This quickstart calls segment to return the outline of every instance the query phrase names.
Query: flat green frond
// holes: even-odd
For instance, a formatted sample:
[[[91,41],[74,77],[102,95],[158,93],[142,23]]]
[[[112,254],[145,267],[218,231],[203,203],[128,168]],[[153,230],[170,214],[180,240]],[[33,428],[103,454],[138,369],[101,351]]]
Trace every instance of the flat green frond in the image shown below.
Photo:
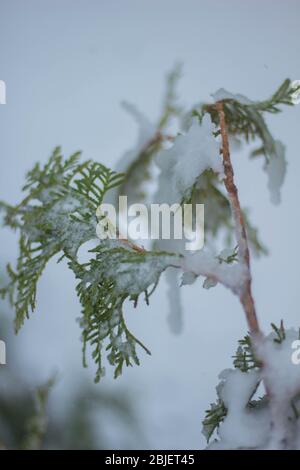
[[[275,339],[274,337],[274,342],[281,344],[286,338],[285,328],[283,322],[283,320],[281,320],[280,325],[278,328],[274,323],[271,323],[271,326],[276,335]]]
[[[202,423],[203,426],[202,431],[208,442],[212,436],[216,429],[217,430],[227,414],[227,410],[223,401],[219,399],[216,402],[211,404],[209,409],[205,410],[205,417]]]
[[[249,334],[242,339],[238,341],[239,345],[237,349],[236,353],[233,357],[233,366],[243,372],[247,372],[252,369],[258,368],[262,367],[260,361],[255,357]]]
[[[96,382],[106,373],[103,364],[103,351],[107,351],[108,362],[115,368],[115,378],[122,373],[123,366],[140,365],[136,350],[138,345],[149,354],[149,350],[129,331],[124,320],[123,305],[126,299],[132,300],[135,305],[140,295],[144,294],[146,302],[156,286],[161,272],[169,266],[178,263],[178,256],[173,256],[168,253],[138,253],[128,247],[124,248],[120,242],[106,240],[90,251],[96,256],[83,266],[74,260],[70,260],[69,265],[79,282],[76,289],[82,306],[82,317],[79,322],[83,330],[82,334],[84,363],[86,366],[86,354],[87,346],[91,345],[92,355],[97,365]]]
[[[24,322],[25,318],[29,318],[29,310],[33,311],[35,309],[36,301],[37,283],[45,268],[48,261],[58,252],[59,248],[57,244],[43,245],[33,246],[25,236],[21,234],[19,245],[19,254],[16,271],[14,272],[12,268],[7,269],[10,277],[10,283],[6,289],[10,290],[10,298],[14,306],[16,314],[15,321],[15,325],[16,331],[19,331]]]
[[[135,251],[121,241],[111,240],[100,240],[96,248],[90,252],[90,261],[85,264],[78,263],[77,252],[86,241],[97,239],[96,228],[98,222],[96,211],[108,191],[122,183],[123,175],[114,172],[103,165],[89,160],[82,163],[78,162],[79,152],[64,160],[57,147],[43,169],[37,164],[27,175],[27,180],[24,190],[27,194],[21,203],[14,207],[3,203],[1,208],[4,213],[4,223],[20,231],[19,252],[16,270],[8,266],[9,284],[0,290],[0,294],[9,298],[16,311],[15,325],[17,332],[35,308],[36,302],[37,283],[49,260],[58,253],[68,259],[68,265],[79,281],[77,291],[82,307],[82,319],[84,354],[88,343],[92,346],[92,354],[97,366],[96,382],[103,375],[104,369],[102,362],[103,344],[104,340],[110,364],[115,367],[115,377],[121,374],[124,365],[140,364],[135,348],[139,346],[150,352],[142,344],[127,328],[123,313],[123,304],[127,298],[136,303],[142,293],[147,303],[151,293],[157,285],[160,274],[168,265],[178,265],[178,257],[165,253],[142,253]]]
[[[300,86],[294,88],[292,83],[290,79],[286,79],[269,99],[262,101],[255,102],[247,106],[261,112],[265,112],[276,113],[281,112],[280,105],[293,105],[292,98],[293,98],[293,94],[299,90]]]
[[[222,99],[228,133],[233,136],[242,137],[248,142],[253,141],[258,138],[261,142],[260,146],[256,149],[252,151],[251,155],[254,156],[264,155],[267,161],[276,153],[276,142],[269,130],[264,117],[264,113],[280,113],[282,105],[293,105],[293,97],[300,87],[298,86],[295,88],[289,79],[286,79],[269,99],[255,102],[244,98],[239,95],[234,95],[228,94],[228,97]],[[201,115],[205,112],[209,112],[215,124],[218,124],[218,113],[215,106],[204,104],[199,111],[195,109]]]

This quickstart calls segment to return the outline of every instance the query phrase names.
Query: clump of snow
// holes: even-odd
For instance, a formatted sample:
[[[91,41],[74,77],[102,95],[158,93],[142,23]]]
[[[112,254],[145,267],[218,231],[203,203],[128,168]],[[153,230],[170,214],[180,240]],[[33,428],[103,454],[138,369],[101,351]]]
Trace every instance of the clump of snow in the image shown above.
[[[291,85],[292,89],[295,90],[292,94],[291,99],[292,103],[295,105],[299,104],[300,102],[300,80],[294,80]]]
[[[187,285],[191,285],[196,281],[197,277],[197,275],[191,272],[185,272],[182,274],[181,281],[181,286]]]
[[[96,221],[92,219],[88,224],[85,221],[75,220],[71,218],[71,214],[75,214],[79,209],[83,209],[81,201],[73,196],[67,195],[67,196],[59,200],[51,207],[49,209],[44,217],[46,220],[41,219],[41,221],[51,226],[52,236],[54,240],[58,238],[68,253],[75,257],[81,245],[90,240],[95,239]]]
[[[116,290],[121,294],[127,293],[131,295],[139,294],[145,291],[151,285],[156,285],[161,273],[169,266],[176,266],[178,263],[178,258],[174,256],[161,255],[159,256],[150,256],[138,262],[132,262],[124,260],[114,260],[112,255],[110,262],[109,260],[106,266],[105,276],[115,279],[116,285]]]
[[[246,373],[236,370],[227,369],[222,372],[219,377],[222,380],[218,387],[218,393],[227,410],[227,414],[223,422],[220,427],[218,434],[220,439],[209,446],[210,450],[222,449],[257,448],[267,441],[267,437],[270,429],[268,410],[265,409],[261,412],[255,412],[247,406],[250,399],[255,391],[260,379],[259,372],[253,371]]]
[[[241,104],[248,105],[252,104],[253,102],[243,95],[241,94],[233,94],[229,92],[223,88],[220,88],[218,91],[211,95],[213,98],[215,102],[221,101],[227,99],[228,99],[240,102]]]
[[[210,169],[223,176],[224,171],[222,160],[220,154],[220,146],[213,134],[215,129],[209,114],[205,114],[200,125],[198,118],[193,118],[191,126],[185,135],[178,135],[175,139],[173,146],[171,148],[162,150],[156,155],[156,162],[161,171],[159,182],[159,189],[155,199],[158,202],[165,202],[169,203],[180,202],[187,193],[192,187],[197,179],[205,170]]]
[[[260,336],[252,337],[255,347],[255,357],[261,361],[261,366],[244,372],[238,369],[227,369],[220,374],[221,381],[217,387],[218,401],[222,403],[225,411],[223,419],[220,423],[217,434],[217,439],[207,448],[212,449],[300,449],[300,425],[299,421],[300,395],[300,366],[292,358],[295,348],[295,340],[299,345],[299,333],[293,329],[286,330],[282,329],[280,339],[275,332],[264,338]],[[254,396],[260,383],[262,383],[268,392],[263,399],[255,400]],[[204,426],[203,431],[205,435],[209,430]]]
[[[275,333],[271,333],[263,342],[260,341],[256,348],[258,353],[261,357],[265,364],[263,376],[267,384],[272,392],[272,396],[276,396],[279,399],[291,399],[296,393],[300,392],[300,367],[294,364],[291,357],[293,352],[292,345],[295,340],[299,340],[299,332],[293,329],[285,330],[285,339],[280,343],[274,341],[276,337]]]
[[[207,290],[212,288],[216,286],[218,283],[219,282],[215,279],[208,277],[204,280],[203,284],[203,288],[207,289]]]
[[[292,362],[293,344],[294,340],[299,340],[299,333],[293,329],[285,330],[285,339],[280,343],[274,341],[276,338],[275,332],[268,336],[264,341],[260,341],[256,348],[258,356],[263,360],[264,364],[262,372],[262,377],[267,388],[270,394],[270,405],[272,421],[272,438],[269,444],[270,448],[283,448],[289,445],[297,437],[296,441],[294,445],[300,445],[300,436],[295,436],[295,431],[291,425],[291,419],[293,415],[291,404],[294,399],[299,397],[300,389],[300,366]]]
[[[286,166],[287,166],[285,158],[285,146],[279,141],[275,141],[275,147],[274,151],[270,156],[269,160],[264,167],[268,177],[268,188],[270,192],[271,202],[276,205],[280,203],[281,198],[280,191],[283,184],[286,172]]]
[[[219,282],[229,288],[235,293],[239,295],[241,293],[249,274],[247,267],[243,264],[239,262],[231,263],[222,262],[219,257],[215,256],[211,251],[204,249],[194,253],[188,254],[182,259],[181,266],[184,271],[191,272],[198,276],[204,276],[212,281]]]

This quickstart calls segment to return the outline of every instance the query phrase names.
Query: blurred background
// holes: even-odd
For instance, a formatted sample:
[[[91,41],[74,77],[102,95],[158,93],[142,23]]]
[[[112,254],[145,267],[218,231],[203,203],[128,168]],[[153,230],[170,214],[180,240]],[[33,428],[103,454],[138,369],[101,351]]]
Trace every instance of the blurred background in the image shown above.
[[[124,99],[134,103],[154,122],[158,117],[165,84],[165,74],[178,60],[184,64],[184,72],[179,87],[181,102],[188,108],[196,102],[207,100],[220,86],[255,99],[267,98],[285,78],[300,79],[300,2],[296,0],[217,0],[42,0],[0,0],[0,77],[7,85],[7,105],[0,105],[0,198],[12,204],[19,202],[25,173],[36,161],[45,162],[55,145],[62,145],[65,155],[80,149],[86,159],[91,158],[113,167],[123,153],[135,143],[137,129],[134,122],[119,106]],[[165,282],[161,283],[148,307],[142,305],[136,310],[128,305],[127,320],[132,330],[152,351],[151,357],[141,355],[141,366],[128,369],[115,381],[109,372],[102,383],[93,385],[94,366],[84,370],[81,364],[80,327],[75,320],[79,315],[80,307],[74,291],[75,281],[68,269],[52,260],[40,282],[36,310],[16,338],[13,333],[13,313],[6,303],[0,303],[0,338],[7,343],[7,366],[0,366],[0,441],[8,446],[20,446],[34,405],[34,389],[55,375],[55,383],[49,395],[49,428],[44,446],[55,448],[107,448],[196,449],[206,446],[201,431],[201,421],[210,402],[214,401],[218,373],[231,364],[237,341],[247,330],[242,311],[236,298],[219,285],[212,291],[203,290],[200,282],[183,290],[184,332],[178,337],[170,333],[166,319],[168,308]],[[299,327],[299,174],[300,170],[299,145],[300,105],[268,118],[271,132],[287,145],[288,171],[279,208],[271,206],[265,177],[259,160],[250,162],[245,151],[232,156],[242,204],[249,208],[253,223],[260,228],[261,238],[270,250],[269,256],[253,261],[254,294],[262,327],[267,331],[271,321],[278,323],[282,317],[287,326]],[[17,259],[17,237],[9,230],[0,228],[0,268],[4,274],[6,263]]]

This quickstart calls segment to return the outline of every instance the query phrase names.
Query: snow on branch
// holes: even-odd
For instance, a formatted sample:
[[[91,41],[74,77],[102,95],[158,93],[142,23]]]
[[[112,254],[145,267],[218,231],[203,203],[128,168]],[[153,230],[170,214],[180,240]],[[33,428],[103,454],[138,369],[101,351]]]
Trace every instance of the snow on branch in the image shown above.
[[[8,266],[8,284],[0,290],[0,295],[8,297],[16,312],[15,323],[17,332],[35,308],[38,282],[49,260],[56,256],[65,261],[77,279],[76,291],[83,310],[79,320],[82,332],[84,366],[88,364],[85,358],[90,351],[96,365],[96,382],[105,375],[105,361],[114,368],[115,378],[121,374],[124,367],[139,363],[138,350],[151,351],[128,329],[124,315],[124,303],[131,300],[136,308],[141,297],[148,303],[160,280],[162,273],[168,269],[168,291],[171,297],[170,325],[177,334],[182,324],[177,277],[181,274],[182,286],[191,284],[200,276],[204,278],[203,287],[208,288],[220,283],[231,290],[241,301],[248,324],[249,334],[240,341],[234,360],[234,369],[225,371],[220,376],[221,381],[217,389],[217,400],[206,413],[204,432],[208,439],[217,431],[217,441],[211,444],[211,448],[299,448],[300,381],[298,372],[291,360],[291,345],[300,340],[298,332],[273,325],[273,333],[266,338],[260,330],[252,293],[250,253],[267,253],[257,233],[240,201],[231,158],[230,142],[260,143],[251,153],[251,157],[262,158],[272,202],[279,203],[287,165],[284,145],[274,139],[267,126],[265,113],[279,113],[283,105],[293,105],[299,102],[300,90],[299,81],[285,80],[269,99],[256,101],[220,89],[213,97],[214,102],[197,104],[188,113],[179,105],[175,88],[180,72],[177,68],[169,74],[163,108],[155,125],[132,105],[124,106],[139,124],[139,131],[136,146],[120,160],[117,173],[100,163],[89,160],[81,162],[79,151],[65,160],[58,146],[45,165],[36,164],[27,175],[23,200],[15,206],[0,201],[4,224],[19,233],[19,255],[15,267]],[[113,200],[120,194],[129,196],[130,202],[191,204],[194,209],[198,203],[204,204],[206,212],[206,247],[193,253],[184,253],[182,240],[160,240],[147,251],[129,240],[96,240],[97,210],[103,201]],[[89,251],[87,261],[83,263],[78,260],[78,250],[87,242],[95,242],[95,247]],[[263,397],[255,397],[259,386],[267,391]]]

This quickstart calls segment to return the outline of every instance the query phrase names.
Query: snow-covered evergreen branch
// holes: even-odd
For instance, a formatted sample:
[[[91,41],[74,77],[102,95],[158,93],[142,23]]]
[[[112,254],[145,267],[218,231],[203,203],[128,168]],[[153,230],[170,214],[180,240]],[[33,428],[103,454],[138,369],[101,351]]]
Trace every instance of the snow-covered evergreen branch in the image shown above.
[[[115,172],[98,162],[89,161],[80,162],[80,152],[64,160],[58,146],[44,167],[36,164],[27,176],[24,199],[16,206],[1,202],[0,208],[4,215],[4,224],[19,232],[19,255],[16,268],[8,267],[9,282],[0,292],[4,296],[8,296],[17,313],[15,323],[17,332],[35,306],[38,281],[50,259],[57,255],[60,261],[64,258],[78,281],[76,289],[82,308],[80,323],[82,330],[84,365],[86,365],[86,350],[90,350],[97,367],[96,382],[105,374],[103,352],[118,378],[125,365],[139,364],[138,348],[151,353],[127,327],[123,310],[125,300],[131,300],[135,307],[141,295],[149,304],[149,297],[158,285],[161,274],[168,268],[169,293],[176,289],[176,309],[172,298],[170,321],[173,331],[178,333],[182,324],[179,293],[179,275],[182,286],[194,283],[200,277],[204,278],[203,287],[210,288],[220,283],[239,297],[245,311],[250,334],[241,341],[234,360],[235,370],[222,373],[217,402],[208,411],[203,425],[208,439],[219,426],[219,439],[214,447],[279,447],[300,446],[298,416],[299,378],[289,361],[288,350],[296,335],[294,331],[275,327],[273,335],[265,337],[260,332],[251,289],[250,252],[263,255],[266,251],[239,200],[230,153],[231,144],[260,140],[260,146],[250,154],[263,159],[272,201],[278,204],[286,170],[285,151],[283,144],[272,137],[265,120],[265,113],[278,113],[283,105],[292,105],[300,91],[299,85],[286,80],[269,99],[257,102],[221,89],[213,95],[213,103],[196,104],[188,113],[179,105],[175,88],[179,73],[178,68],[169,75],[163,108],[156,124],[151,122],[131,104],[124,104],[125,108],[139,124],[137,145],[121,159]],[[186,253],[182,239],[160,240],[146,249],[126,238],[99,240],[96,236],[96,228],[99,221],[97,209],[105,201],[115,201],[118,195],[127,195],[130,202],[191,204],[204,203],[206,208],[206,245],[201,251]],[[91,240],[96,244],[85,263],[78,261],[78,249]],[[269,394],[261,400],[255,400],[254,395],[260,383],[266,384]],[[267,429],[271,430],[271,439],[266,441]],[[292,436],[292,429],[296,429],[298,436]],[[277,358],[281,369],[276,371]]]

